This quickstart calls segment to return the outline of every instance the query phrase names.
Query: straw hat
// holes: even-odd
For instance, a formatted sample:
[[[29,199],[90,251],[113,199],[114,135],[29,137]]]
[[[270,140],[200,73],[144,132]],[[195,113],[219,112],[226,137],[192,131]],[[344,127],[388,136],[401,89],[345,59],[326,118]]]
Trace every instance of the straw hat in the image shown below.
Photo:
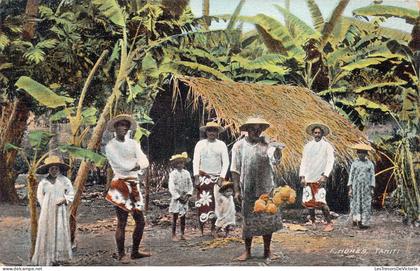
[[[40,167],[38,168],[36,172],[39,174],[47,174],[51,166],[59,166],[61,172],[65,172],[70,167],[66,164],[65,164],[61,158],[55,155],[51,155],[44,160],[44,164]]]
[[[330,132],[330,128],[326,125],[321,123],[310,123],[306,128],[306,133],[310,135],[312,135],[312,132],[314,128],[320,128],[323,132],[323,136],[327,136]]]
[[[363,143],[358,143],[350,147],[353,149],[357,150],[372,151],[373,149],[370,145]]]
[[[223,181],[221,186],[219,190],[219,192],[222,192],[229,188],[233,188],[232,189],[234,188],[234,183],[232,182],[227,181]]]
[[[173,163],[174,163],[180,160],[184,160],[184,162],[189,162],[191,160],[188,156],[187,152],[182,152],[184,153],[172,155],[171,159],[170,157],[170,162]]]
[[[124,120],[129,122],[130,124],[130,125],[129,129],[133,130],[134,129],[137,127],[137,123],[130,114],[121,114],[116,116],[108,122],[107,127],[108,131],[113,132],[115,132],[115,124],[119,122]]]
[[[198,129],[202,132],[204,132],[207,130],[205,129],[212,128],[217,128],[219,133],[223,132],[224,130],[224,128],[217,123],[215,122],[207,122],[205,126],[202,126]]]
[[[264,128],[262,129],[265,130],[271,125],[267,121],[261,118],[257,117],[249,117],[246,122],[239,127],[241,131],[246,130],[251,125],[260,125]]]

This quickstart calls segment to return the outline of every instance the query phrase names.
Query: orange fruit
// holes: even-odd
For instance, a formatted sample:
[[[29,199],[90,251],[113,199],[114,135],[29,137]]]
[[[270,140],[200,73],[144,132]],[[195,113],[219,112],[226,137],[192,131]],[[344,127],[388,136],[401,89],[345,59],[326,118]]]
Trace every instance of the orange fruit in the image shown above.
[[[259,199],[255,202],[254,207],[254,212],[256,213],[260,213],[265,212],[267,205],[266,207],[266,202],[263,200]]]
[[[269,197],[269,195],[267,194],[261,194],[259,198],[261,200],[268,201]]]
[[[270,214],[276,214],[277,212],[277,207],[274,203],[270,202],[271,203],[268,203],[266,208],[266,212]]]

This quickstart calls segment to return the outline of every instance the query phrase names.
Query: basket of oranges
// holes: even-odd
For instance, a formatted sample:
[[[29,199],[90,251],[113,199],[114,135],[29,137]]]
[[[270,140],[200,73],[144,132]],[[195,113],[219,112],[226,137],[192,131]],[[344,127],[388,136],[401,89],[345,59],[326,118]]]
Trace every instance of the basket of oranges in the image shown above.
[[[280,187],[276,188],[269,194],[263,194],[255,201],[254,206],[254,213],[261,213],[276,214],[279,208],[283,203],[290,204],[295,203],[296,197],[296,191],[287,185]]]

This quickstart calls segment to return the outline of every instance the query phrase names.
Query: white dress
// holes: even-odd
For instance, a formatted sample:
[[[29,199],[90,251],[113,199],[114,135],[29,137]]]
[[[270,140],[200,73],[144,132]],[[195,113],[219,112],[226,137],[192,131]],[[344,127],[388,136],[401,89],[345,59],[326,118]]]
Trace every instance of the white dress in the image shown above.
[[[226,196],[219,192],[220,188],[217,184],[214,187],[214,194],[216,202],[215,204],[216,206],[215,210],[216,218],[217,218],[215,224],[216,227],[225,228],[230,225],[235,227],[236,221],[236,211],[233,196],[226,197]]]
[[[68,205],[74,200],[74,191],[71,183],[69,179],[62,175],[58,175],[54,184],[45,178],[39,182],[37,192],[37,199],[41,206],[41,210],[38,222],[38,227],[36,243],[34,254],[32,258],[32,264],[36,265],[47,266],[59,261],[69,261],[72,257],[70,234]],[[63,199],[64,197],[67,203],[57,206],[57,202]]]
[[[188,210],[188,203],[181,203],[178,199],[183,195],[192,195],[193,191],[193,186],[190,174],[187,170],[183,169],[180,171],[175,169],[169,173],[169,181],[168,185],[171,196],[171,200],[169,208],[169,213],[177,213],[181,216],[185,215]]]

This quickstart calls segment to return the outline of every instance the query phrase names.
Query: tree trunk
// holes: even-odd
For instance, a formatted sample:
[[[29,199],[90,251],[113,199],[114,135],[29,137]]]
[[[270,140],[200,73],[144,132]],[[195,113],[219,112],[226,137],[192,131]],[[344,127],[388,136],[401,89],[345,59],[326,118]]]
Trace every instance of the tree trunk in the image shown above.
[[[25,23],[23,29],[22,35],[25,40],[30,41],[34,36],[36,28],[36,23],[35,19],[38,13],[39,3],[40,5],[40,0],[28,0],[26,5],[25,14],[26,18],[25,19]]]
[[[205,20],[205,23],[204,28],[207,30],[209,27],[211,22],[209,18],[210,12],[210,0],[203,0],[202,14]]]
[[[29,173],[28,176],[28,188],[29,208],[30,212],[31,232],[31,244],[30,257],[31,259],[34,253],[37,235],[38,223],[37,219],[36,200],[37,182],[35,174],[35,168],[31,168]]]
[[[70,208],[70,220],[71,238],[72,243],[74,243],[76,227],[77,221],[76,220],[77,210],[81,200],[81,196],[84,190],[86,180],[89,172],[90,162],[84,160],[81,164],[78,171],[76,178],[74,182],[75,189],[75,193],[74,200]],[[90,139],[88,143],[87,149],[92,150],[97,150],[101,142],[102,136],[104,132],[106,127],[106,123],[110,115],[111,109],[115,99],[115,95],[111,95],[108,99],[106,104],[93,131],[92,137]]]
[[[15,187],[15,181],[18,174],[14,169],[15,162],[17,154],[16,150],[12,150],[5,152],[4,149],[5,144],[8,143],[15,145],[20,145],[22,139],[27,125],[27,121],[29,117],[29,109],[25,101],[21,99],[7,103],[0,108],[0,202],[9,202],[14,203],[18,201],[18,198]]]

